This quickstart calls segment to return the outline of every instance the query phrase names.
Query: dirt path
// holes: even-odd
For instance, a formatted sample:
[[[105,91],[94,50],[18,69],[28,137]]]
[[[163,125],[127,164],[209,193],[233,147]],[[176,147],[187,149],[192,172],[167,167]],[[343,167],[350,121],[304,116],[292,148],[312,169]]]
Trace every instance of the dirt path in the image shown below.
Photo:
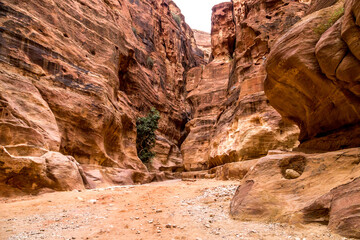
[[[34,197],[26,197],[0,201],[0,239],[125,239],[142,239],[146,240],[155,239],[188,239],[192,240],[225,239],[292,239],[296,240],[323,239],[344,239],[329,232],[325,226],[312,225],[300,226],[290,226],[283,224],[244,222],[233,220],[228,216],[230,200],[239,183],[230,181],[200,180],[193,182],[178,181],[178,180],[138,186],[125,186],[93,190],[49,193]]]

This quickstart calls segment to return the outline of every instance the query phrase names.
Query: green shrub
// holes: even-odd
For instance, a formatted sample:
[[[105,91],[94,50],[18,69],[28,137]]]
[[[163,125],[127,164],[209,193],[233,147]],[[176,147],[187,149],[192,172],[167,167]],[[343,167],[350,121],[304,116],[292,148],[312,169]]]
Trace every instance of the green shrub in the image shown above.
[[[147,66],[151,69],[152,69],[154,64],[154,60],[149,56],[147,59]]]
[[[151,108],[151,109],[147,116],[138,118],[136,123],[137,131],[137,137],[136,144],[138,157],[140,158],[142,162],[147,163],[155,156],[155,153],[150,150],[155,146],[156,135],[154,134],[158,127],[158,122],[160,118],[160,114],[159,113],[155,108]]]
[[[180,16],[175,14],[176,13],[172,13],[172,16],[175,21],[180,28],[181,25],[181,20]]]

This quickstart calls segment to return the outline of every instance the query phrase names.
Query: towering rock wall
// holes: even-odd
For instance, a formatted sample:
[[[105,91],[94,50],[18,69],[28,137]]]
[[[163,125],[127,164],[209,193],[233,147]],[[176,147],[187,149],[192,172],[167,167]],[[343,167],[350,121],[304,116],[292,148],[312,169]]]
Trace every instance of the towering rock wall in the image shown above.
[[[289,122],[283,121],[281,117],[270,105],[264,93],[263,83],[266,76],[264,63],[275,38],[283,33],[304,15],[308,5],[294,1],[238,1],[234,1],[214,6],[212,20],[212,61],[207,65],[190,70],[187,75],[187,97],[192,107],[193,118],[187,125],[190,132],[182,147],[185,167],[188,170],[198,170],[221,165],[225,163],[250,159],[266,155],[269,150],[274,149],[289,150],[296,146],[298,135],[298,128]]]
[[[315,1],[310,9],[313,13],[295,26],[285,35],[278,39],[271,52],[267,65],[268,78],[265,83],[265,90],[271,104],[280,112],[282,116],[295,122],[300,128],[301,132],[300,137],[301,147],[320,150],[333,150],[350,147],[360,146],[360,50],[359,46],[360,32],[360,3],[356,1]]]
[[[255,0],[251,1],[233,0],[233,16],[235,24],[235,45],[233,57],[231,74],[228,86],[228,99],[218,119],[217,129],[211,144],[210,165],[214,166],[229,162],[255,158],[266,155],[268,150],[275,149],[289,150],[296,146],[298,130],[293,124],[283,120],[280,116],[270,105],[264,93],[263,85],[266,75],[264,64],[275,38],[283,33],[303,16],[308,6],[297,1],[269,1]]]
[[[233,42],[234,34],[234,24],[232,20],[232,15],[227,13],[232,12],[232,2],[218,4],[213,8],[212,23],[212,30],[211,39],[212,47],[211,62],[204,66],[200,66],[192,69],[187,72],[186,81],[186,85],[187,99],[191,108],[191,115],[192,119],[187,123],[187,127],[189,134],[182,145],[182,151],[184,159],[184,166],[186,170],[201,170],[209,168],[208,159],[209,155],[210,141],[216,125],[218,115],[226,100],[228,82],[230,71],[230,59],[233,49],[229,48],[229,42]]]
[[[30,187],[18,185],[12,179],[17,175],[37,175],[30,170],[33,162],[41,162],[30,158],[38,154],[53,151],[74,157],[84,168],[92,180],[99,180],[105,171],[114,183],[149,181],[149,177],[140,173],[148,171],[136,155],[136,130],[135,121],[138,116],[145,115],[152,105],[161,112],[157,143],[158,165],[181,165],[181,154],[178,147],[181,140],[181,130],[187,121],[183,93],[183,74],[185,70],[194,67],[203,61],[203,53],[196,47],[192,31],[188,26],[176,5],[171,1],[136,0],[124,1],[107,0],[83,1],[66,0],[62,1],[42,0],[33,1],[6,1],[0,3],[1,16],[0,21],[0,144],[6,157],[0,159],[1,181],[6,183],[9,188],[21,189]],[[29,165],[21,164],[17,157],[28,158]],[[29,188],[35,190],[40,188],[38,183]]]
[[[359,58],[360,26],[359,22],[360,2],[351,0],[328,1],[324,0],[312,1],[306,15],[299,22],[279,36],[273,44],[266,64],[267,78],[265,82],[265,92],[271,103],[284,117],[297,123],[301,131],[300,138],[301,144],[297,151],[280,154],[273,152],[267,156],[255,161],[242,180],[231,203],[231,213],[233,217],[243,220],[270,221],[298,223],[320,223],[328,226],[332,231],[350,238],[360,238],[360,188],[359,93],[360,62]],[[333,149],[338,151],[323,153]]]
[[[205,63],[208,63],[211,55],[211,37],[210,33],[198,30],[193,30],[194,34],[194,37],[196,41],[196,43],[199,49],[203,51]]]

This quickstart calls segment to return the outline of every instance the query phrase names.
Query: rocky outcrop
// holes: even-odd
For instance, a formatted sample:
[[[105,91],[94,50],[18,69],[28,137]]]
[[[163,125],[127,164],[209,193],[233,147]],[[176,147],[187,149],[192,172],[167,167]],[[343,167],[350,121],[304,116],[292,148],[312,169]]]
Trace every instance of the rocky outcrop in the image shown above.
[[[16,194],[29,193],[36,193],[45,189],[51,189],[61,191],[77,189],[81,190],[89,186],[82,168],[74,158],[70,156],[65,156],[58,152],[54,152],[41,148],[24,145],[15,145],[17,146],[0,147],[0,196],[5,197]]]
[[[0,145],[6,148],[10,145],[24,145],[38,147],[72,156],[81,164],[100,166],[105,168],[128,169],[135,171],[148,172],[146,168],[138,158],[136,152],[136,118],[145,114],[152,105],[161,112],[156,150],[160,159],[156,168],[176,165],[180,167],[179,159],[181,155],[179,148],[187,119],[183,93],[184,84],[183,77],[184,71],[203,62],[203,54],[196,46],[192,31],[188,26],[176,5],[170,0],[157,1],[147,0],[116,1],[112,0],[91,2],[67,0],[63,1],[37,0],[29,2],[9,1],[0,3],[1,18],[0,61]]]
[[[212,24],[211,35],[211,39],[212,53],[211,58],[217,60],[221,60],[226,61],[233,57],[232,56],[234,51],[235,43],[235,26],[233,20],[233,16],[232,12],[233,8],[233,4],[230,2],[225,2],[214,6],[212,9],[212,18],[211,20]]]
[[[256,164],[249,169],[240,184],[231,203],[231,213],[233,217],[243,220],[300,223],[319,223],[327,225],[332,231],[347,237],[360,238],[359,226],[360,218],[360,180],[360,148],[353,148],[359,146],[359,96],[358,92],[360,63],[357,57],[360,27],[357,23],[357,10],[360,6],[357,1],[318,1],[312,1],[306,16],[292,27],[285,29],[274,43],[275,38],[267,43],[271,50],[266,65],[267,77],[265,81],[265,91],[271,105],[280,112],[283,119],[295,122],[299,126],[301,146],[296,151],[285,153],[270,152],[268,156],[258,159]],[[350,148],[333,152],[317,153],[321,150],[341,149],[339,148]],[[275,15],[268,15],[269,20]]]
[[[205,63],[208,63],[211,55],[211,37],[210,33],[198,30],[193,30],[194,34],[194,37],[196,41],[196,43],[199,49],[203,51]]]
[[[338,1],[330,6],[329,1],[315,1],[313,5],[313,12],[293,27],[283,36],[279,38],[272,48],[266,67],[268,75],[265,85],[266,94],[270,101],[271,105],[277,109],[285,119],[291,120],[297,124],[301,131],[300,137],[301,147],[305,149],[334,150],[343,148],[356,147],[360,145],[360,71],[360,50],[359,46],[360,32],[360,6],[358,1]]]
[[[290,153],[270,155],[258,160],[257,164],[251,168],[241,182],[231,203],[231,213],[233,217],[243,220],[301,223],[317,222],[328,225],[330,229],[344,236],[360,238],[359,226],[360,218],[360,186],[359,182],[360,172],[360,148],[344,150],[319,154]],[[287,177],[289,171],[297,173],[297,177]]]
[[[234,34],[233,20],[229,17],[224,18],[225,12],[231,10],[231,3],[223,3],[213,7],[212,26],[212,56],[213,60],[207,65],[193,68],[187,72],[186,79],[186,84],[187,100],[191,108],[191,120],[186,124],[189,134],[181,147],[184,160],[184,166],[186,170],[203,170],[209,168],[208,159],[209,152],[208,151],[211,137],[215,129],[217,118],[226,100],[227,88],[230,71],[230,65],[229,58],[232,53],[227,49],[228,41]],[[222,48],[224,45],[226,48]]]
[[[193,118],[187,125],[190,132],[182,147],[185,169],[190,170],[199,170],[219,166],[226,163],[252,159],[264,156],[272,149],[289,150],[297,146],[298,128],[288,121],[284,121],[281,117],[270,105],[264,93],[263,85],[266,75],[264,63],[275,38],[284,32],[304,15],[308,5],[294,1],[273,1],[269,4],[265,1],[233,1],[214,6],[212,20],[212,62],[202,68],[191,69],[187,76],[188,99],[192,108]],[[209,71],[214,72],[213,76],[207,77]],[[222,63],[221,68],[227,71],[219,70],[219,63]],[[197,77],[205,73],[205,78]],[[206,79],[201,81],[193,79]]]
[[[233,0],[233,10],[235,25],[235,50],[233,54],[232,69],[228,86],[228,99],[218,119],[217,128],[211,143],[210,158],[210,165],[214,166],[229,162],[251,159],[266,155],[270,149],[292,149],[297,143],[298,130],[293,124],[283,120],[280,116],[270,105],[264,94],[263,83],[266,76],[264,63],[275,38],[283,33],[303,16],[307,8],[306,4],[293,1],[240,1]]]
[[[190,104],[192,111],[192,119],[187,123],[186,127],[189,132],[189,134],[181,147],[184,163],[185,170],[203,170],[209,168],[208,160],[210,140],[215,128],[216,121],[222,105],[223,105],[226,100],[226,93],[228,78],[230,72],[229,63],[223,62],[217,62],[213,61],[205,66],[197,67],[192,69],[187,73],[186,82],[187,82],[186,89],[188,93],[187,98]]]

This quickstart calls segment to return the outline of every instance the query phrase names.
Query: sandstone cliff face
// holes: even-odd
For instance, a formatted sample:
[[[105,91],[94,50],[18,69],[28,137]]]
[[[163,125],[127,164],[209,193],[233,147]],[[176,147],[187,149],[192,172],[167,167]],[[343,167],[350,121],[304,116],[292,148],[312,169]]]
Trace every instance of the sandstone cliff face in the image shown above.
[[[217,5],[213,8],[211,41],[212,43],[212,60],[209,64],[191,69],[187,72],[186,81],[186,85],[187,99],[191,108],[191,115],[192,119],[187,123],[186,127],[190,133],[182,145],[182,150],[184,161],[184,166],[186,170],[200,170],[209,168],[208,160],[209,152],[209,144],[216,125],[217,118],[221,108],[224,104],[226,100],[227,88],[230,71],[230,64],[229,59],[232,54],[232,49],[228,48],[229,39],[232,39],[234,35],[234,25],[232,21],[231,15],[228,14],[232,7],[230,2]]]
[[[260,159],[250,168],[237,190],[231,204],[231,215],[238,219],[249,221],[289,222],[294,224],[301,223],[319,223],[328,225],[330,229],[346,237],[360,238],[360,213],[359,209],[360,189],[360,148],[356,148],[320,154],[291,153],[270,155]]]
[[[63,1],[8,1],[0,4],[1,17],[0,60],[0,145],[6,148],[19,145],[32,146],[72,156],[87,169],[98,168],[97,178],[92,174],[93,179],[97,179],[109,169],[116,169],[113,180],[125,169],[139,172],[147,172],[146,168],[136,156],[136,131],[135,122],[137,117],[146,113],[150,106],[156,107],[161,113],[157,152],[159,157],[154,162],[161,162],[160,166],[175,165],[181,167],[181,154],[179,150],[182,126],[187,122],[183,94],[183,74],[185,70],[195,66],[203,61],[202,52],[196,48],[192,31],[184,21],[180,11],[172,1],[131,0],[127,1],[95,1],[91,2],[67,0]],[[2,177],[9,186],[18,187],[7,180],[10,173],[0,159]],[[22,151],[22,156],[33,156],[31,150],[27,153]],[[9,155],[13,160],[17,164],[16,155]]]
[[[298,21],[307,9],[307,5],[294,1],[240,1],[233,0],[233,10],[235,25],[235,50],[233,56],[232,69],[228,87],[228,100],[218,119],[217,129],[211,144],[210,164],[214,166],[229,162],[254,158],[266,155],[269,149],[292,149],[297,143],[298,130],[294,125],[283,120],[280,116],[269,104],[264,94],[263,83],[266,76],[264,63],[275,38],[283,33],[291,26]]]
[[[263,83],[266,76],[264,63],[274,39],[285,31],[303,16],[307,8],[306,4],[293,1],[274,1],[270,3],[265,1],[235,1],[214,6],[212,20],[212,62],[202,68],[191,69],[187,76],[187,83],[188,99],[192,108],[193,118],[187,126],[191,132],[182,146],[185,168],[189,170],[198,170],[214,167],[225,163],[251,159],[266,155],[269,150],[274,149],[290,150],[297,145],[298,128],[291,123],[283,121],[281,117],[269,104],[264,94]],[[208,69],[213,69],[214,74],[210,77]],[[200,76],[205,73],[205,77]]]
[[[271,105],[277,109],[283,117],[293,121],[299,126],[301,131],[300,138],[301,144],[299,150],[327,150],[359,146],[359,96],[358,92],[360,64],[358,54],[360,35],[358,20],[360,5],[358,1],[347,0],[341,1],[326,1],[318,0],[312,2],[305,17],[281,35],[272,46],[266,65],[267,77],[265,84],[265,91]],[[242,220],[271,221],[297,223],[319,223],[327,225],[333,231],[347,237],[360,238],[360,215],[359,207],[360,195],[359,148],[350,148],[333,152],[305,154],[304,152],[292,152],[280,154],[272,154],[257,160],[250,169],[245,169],[246,173],[231,203],[231,215]]]
[[[204,59],[205,63],[208,63],[211,55],[211,37],[210,33],[198,30],[193,30],[194,34],[194,37],[196,41],[196,43],[199,49],[203,51],[204,55]]]
[[[302,148],[306,148],[322,150],[333,150],[350,147],[360,146],[360,71],[360,52],[359,48],[360,30],[360,6],[358,1],[334,1],[315,1],[311,9],[312,13],[297,24],[286,34],[278,39],[271,51],[267,64],[268,77],[265,83],[265,90],[270,102],[281,114],[284,118],[292,120],[299,126],[301,131],[300,138]]]

